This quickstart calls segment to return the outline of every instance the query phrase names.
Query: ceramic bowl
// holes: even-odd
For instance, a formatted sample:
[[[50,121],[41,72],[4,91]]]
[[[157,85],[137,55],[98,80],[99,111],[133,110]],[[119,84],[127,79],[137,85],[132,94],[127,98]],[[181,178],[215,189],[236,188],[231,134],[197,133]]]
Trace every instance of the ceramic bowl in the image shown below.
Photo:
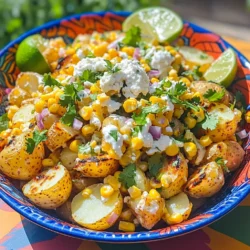
[[[217,194],[211,198],[186,221],[179,224],[149,231],[144,231],[129,233],[125,233],[109,231],[92,231],[64,221],[56,217],[54,213],[44,211],[33,205],[5,176],[0,174],[0,197],[16,211],[31,221],[43,227],[61,234],[78,238],[83,239],[105,242],[140,242],[151,241],[179,236],[193,231],[203,227],[217,220],[229,212],[234,208],[246,197],[250,190],[250,165],[249,161],[250,155],[250,139],[244,146],[246,151],[246,155],[241,168],[237,171],[231,174],[222,190]],[[123,20],[131,13],[125,12],[100,12],[98,13],[88,13],[67,17],[60,20],[50,22],[32,30],[24,34],[17,39],[8,44],[0,53],[0,86],[3,87],[0,92],[0,113],[3,113],[7,102],[7,97],[3,88],[11,88],[14,84],[19,71],[15,63],[15,54],[19,43],[25,38],[33,34],[38,33],[47,38],[52,38],[60,36],[69,44],[78,34],[87,33],[91,33],[94,31],[102,32],[121,29]],[[245,95],[247,102],[249,102],[250,86],[250,63],[242,54],[225,41],[219,36],[205,29],[186,21],[181,36],[185,44],[202,50],[216,58],[226,49],[230,47],[234,49],[238,57],[238,72],[232,87],[233,91],[240,91]],[[246,127],[247,132],[250,126]]]

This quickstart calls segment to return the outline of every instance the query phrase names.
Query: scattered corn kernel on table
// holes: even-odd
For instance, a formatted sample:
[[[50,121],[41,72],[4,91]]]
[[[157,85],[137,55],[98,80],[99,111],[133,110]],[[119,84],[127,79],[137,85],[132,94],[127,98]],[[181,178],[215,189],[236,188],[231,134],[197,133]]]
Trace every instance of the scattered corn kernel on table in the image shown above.
[[[142,244],[132,244],[130,245],[97,243],[89,241],[84,241],[56,234],[40,227],[30,222],[22,217],[0,199],[0,250],[119,250],[124,250],[128,249],[133,250],[183,250],[181,249],[190,250],[250,250],[250,239],[249,235],[250,221],[250,194],[238,207],[229,214],[210,226],[184,236],[162,241]],[[246,57],[250,59],[250,43],[234,39],[226,36],[225,39],[241,51]]]

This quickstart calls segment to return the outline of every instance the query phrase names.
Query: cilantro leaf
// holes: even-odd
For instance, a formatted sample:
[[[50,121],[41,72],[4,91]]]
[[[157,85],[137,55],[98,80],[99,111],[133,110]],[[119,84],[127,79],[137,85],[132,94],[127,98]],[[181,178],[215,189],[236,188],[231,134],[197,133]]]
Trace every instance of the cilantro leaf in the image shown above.
[[[224,169],[225,172],[229,173],[230,172],[227,166],[226,167],[226,162],[228,162],[221,157],[219,157],[215,159],[215,162]]]
[[[210,101],[211,102],[215,102],[220,100],[224,97],[225,93],[225,91],[223,88],[222,91],[218,92],[217,91],[212,89],[208,89],[206,93],[205,92],[204,97]]]
[[[41,132],[37,130],[36,129],[33,133],[33,137],[31,138],[26,138],[26,148],[27,146],[26,151],[30,154],[32,154],[36,146],[43,141],[45,141],[47,139],[46,132],[47,134],[47,130],[45,130]]]
[[[8,129],[8,124],[9,120],[6,112],[5,115],[4,113],[1,117],[0,115],[0,132],[4,131],[4,130]]]
[[[62,86],[60,82],[59,82],[51,76],[50,72],[49,74],[44,74],[43,78],[43,82],[45,86],[55,87],[56,86],[60,87]]]
[[[201,126],[204,130],[210,129],[211,130],[215,129],[218,123],[218,117],[215,115],[211,115],[207,114],[205,115],[205,119],[206,120],[202,121]]]
[[[175,104],[179,104],[185,106],[183,107],[189,108],[195,111],[199,111],[200,107],[195,104],[192,104],[192,102],[185,100],[181,100],[178,98],[174,96],[170,96],[171,101]]]
[[[133,137],[138,136],[138,135],[142,130],[142,126],[135,126],[132,131],[132,135]]]
[[[107,65],[106,64],[107,68],[107,71],[112,74],[120,71],[120,68],[119,68],[115,65],[112,64],[111,61],[105,59],[104,61],[105,61]]]
[[[199,81],[202,76],[202,74],[199,70],[200,66],[195,66],[193,70],[190,70],[182,72],[182,74],[180,75],[185,76],[190,76],[190,74],[193,78],[193,79],[197,81],[198,79]]]
[[[87,49],[87,53],[86,57],[91,58],[95,58],[96,57],[92,51],[88,50]]]
[[[175,96],[179,96],[183,94],[187,89],[186,83],[185,85],[183,82],[178,82],[175,86],[175,87],[172,92],[170,92],[171,94]]]
[[[103,72],[94,72],[90,70],[84,70],[82,74],[79,78],[80,78],[80,80],[84,81],[88,81],[92,83],[94,83],[98,80],[100,79],[100,78],[103,74]]]
[[[128,164],[130,165],[126,166],[120,174],[119,177],[119,181],[127,188],[128,188],[136,184],[135,179],[136,171],[135,173],[136,169],[136,168],[135,164]]]
[[[77,116],[76,107],[74,104],[69,104],[67,108],[67,109],[66,113],[62,116],[60,120],[61,120],[61,122],[68,126],[72,126],[73,124],[74,118]]]
[[[78,150],[78,151],[80,154],[84,154],[88,155],[91,154],[91,155],[95,154],[93,149],[90,145],[90,142],[89,142],[84,145],[79,145]]]
[[[111,137],[114,137],[112,138],[116,141],[118,141],[118,134],[117,130],[111,130],[109,134]]]
[[[149,157],[148,163],[149,165],[149,173],[151,177],[153,177],[157,178],[158,174],[159,174],[159,170],[163,167],[164,160],[164,156],[163,155],[159,153],[155,153],[153,156]]]
[[[139,27],[133,26],[125,33],[125,36],[123,40],[122,41],[123,44],[127,44],[126,45],[135,47],[138,46],[141,41],[141,29]]]

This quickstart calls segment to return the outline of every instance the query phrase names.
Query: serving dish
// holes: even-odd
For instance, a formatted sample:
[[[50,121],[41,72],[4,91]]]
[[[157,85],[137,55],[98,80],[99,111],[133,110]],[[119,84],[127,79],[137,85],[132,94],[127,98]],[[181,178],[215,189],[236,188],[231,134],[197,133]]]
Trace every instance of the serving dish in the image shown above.
[[[150,241],[177,236],[193,231],[211,223],[227,213],[235,207],[248,194],[250,187],[249,182],[250,172],[248,161],[249,156],[248,153],[249,143],[247,142],[245,146],[246,154],[242,167],[229,178],[226,184],[220,192],[194,213],[188,221],[181,223],[177,225],[155,230],[130,233],[110,232],[109,231],[101,232],[84,229],[61,220],[55,217],[52,213],[48,214],[31,204],[15,186],[4,176],[0,174],[0,197],[13,208],[18,212],[27,218],[36,223],[51,230],[70,236],[85,239],[107,242],[137,242]],[[19,71],[15,64],[15,54],[19,43],[26,37],[39,32],[43,36],[49,38],[60,36],[64,38],[66,42],[72,41],[79,33],[90,33],[94,31],[102,32],[110,30],[114,30],[121,29],[121,22],[131,13],[125,12],[100,12],[98,13],[87,13],[62,19],[57,21],[51,22],[24,34],[19,38],[12,42],[1,51],[0,56],[0,83],[1,87],[9,88],[13,86],[17,75]],[[208,31],[193,24],[186,22],[181,37],[185,44],[202,50],[216,58],[227,48],[232,47],[220,37]],[[245,96],[248,103],[249,98],[249,92],[248,87],[250,74],[250,67],[249,63],[245,57],[235,50],[238,56],[238,69],[237,76],[232,88],[241,91]],[[3,114],[7,99],[4,89],[1,89],[1,111]]]

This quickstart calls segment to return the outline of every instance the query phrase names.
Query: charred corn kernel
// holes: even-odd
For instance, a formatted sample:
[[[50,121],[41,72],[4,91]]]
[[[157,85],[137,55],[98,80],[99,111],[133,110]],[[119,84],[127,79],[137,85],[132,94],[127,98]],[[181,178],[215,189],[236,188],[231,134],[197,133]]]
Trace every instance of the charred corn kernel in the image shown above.
[[[82,192],[82,194],[83,198],[87,198],[92,194],[92,190],[89,188],[85,188]]]
[[[194,117],[188,116],[186,117],[185,117],[184,121],[186,125],[187,125],[189,129],[191,129],[195,127],[197,122],[196,119],[192,118]]]
[[[206,135],[204,136],[202,136],[199,141],[202,146],[205,147],[209,146],[212,142],[211,138],[209,137],[211,136]]]
[[[182,109],[176,108],[174,111],[174,115],[176,118],[180,118],[184,112],[184,110]]]
[[[114,192],[114,190],[112,186],[107,184],[105,184],[101,187],[100,192],[101,196],[105,198],[109,198]]]
[[[110,49],[109,48],[108,53],[111,58],[111,59],[120,55],[118,53],[117,50],[114,49]]]
[[[148,196],[152,199],[160,199],[161,197],[159,193],[156,189],[151,189],[149,192]]]
[[[104,93],[102,94],[101,94],[97,96],[97,100],[101,103],[111,100],[109,99],[111,98]]]
[[[174,156],[178,154],[179,152],[179,147],[175,144],[171,144],[173,145],[168,146],[165,151],[168,156]]]
[[[93,108],[91,107],[84,106],[84,107],[80,109],[79,113],[82,118],[87,121],[88,120],[90,120],[93,110]]]
[[[42,163],[43,167],[50,167],[54,166],[54,161],[51,159],[47,158],[43,160]]]
[[[91,124],[86,124],[88,125],[84,125],[81,130],[81,131],[83,135],[84,136],[88,136],[93,134],[95,130],[95,126]]]
[[[151,78],[151,83],[159,82],[159,79],[155,78]]]
[[[101,93],[101,89],[95,84],[93,84],[90,88],[91,93],[93,94],[97,94]]]
[[[121,173],[121,171],[117,171],[114,173],[114,177],[118,179],[119,179],[119,177]]]
[[[96,147],[97,143],[94,139],[93,141],[91,141],[90,145],[92,148]]]
[[[148,163],[143,161],[139,163],[138,166],[143,172],[146,172],[148,169]]]
[[[180,79],[180,83],[181,82],[185,83],[188,88],[191,84],[191,83],[189,79],[185,77],[181,77]]]
[[[168,45],[169,46],[167,46],[164,48],[168,51],[175,49],[173,47]]]
[[[107,51],[107,45],[109,45],[105,42],[95,47],[93,51],[94,55],[100,57],[104,55]]]
[[[121,183],[117,180],[119,179],[114,176],[108,175],[110,176],[108,176],[104,178],[104,182],[105,184],[109,184],[115,191],[119,189],[121,187]]]
[[[66,107],[61,107],[63,106],[59,105],[59,110],[58,108],[57,114],[60,114],[58,115],[63,116],[66,112]]]
[[[142,64],[143,67],[146,72],[150,71],[151,70],[150,66],[146,63]]]
[[[165,101],[159,97],[155,96],[151,96],[149,99],[149,101],[153,104],[166,105],[166,101]]]
[[[121,50],[121,51],[126,53],[130,56],[133,56],[134,52],[135,49],[132,47],[123,47]]]
[[[92,105],[93,111],[99,112],[102,112],[102,107],[100,103],[95,102],[94,101]]]
[[[155,121],[156,117],[155,118],[155,114],[148,114],[147,116],[151,121],[151,122]]]
[[[245,117],[246,122],[249,123],[250,123],[250,111],[247,111],[244,117]]]
[[[197,148],[195,143],[191,142],[187,142],[185,143],[184,144],[184,151],[186,152],[187,156],[191,158],[195,156],[197,153]]]
[[[136,110],[137,108],[137,100],[134,98],[130,98],[128,99],[123,103],[123,107],[125,111],[125,112],[130,113]]]
[[[121,220],[127,221],[131,221],[133,217],[133,213],[132,213],[131,209],[127,209],[123,211],[120,216]]]
[[[134,185],[132,186],[128,189],[128,190],[130,197],[133,199],[139,198],[141,195],[141,190]]]
[[[153,179],[150,180],[150,184],[151,188],[155,189],[160,188],[162,187],[161,182],[153,178]]]
[[[177,51],[173,49],[168,52],[173,56],[175,56],[177,53]]]
[[[70,144],[69,148],[72,152],[76,152],[77,153],[78,152],[78,148],[81,142],[79,141],[81,140],[73,140]]]
[[[46,101],[40,100],[36,102],[35,105],[35,110],[37,113],[41,113],[44,108],[46,103],[44,102]]]
[[[135,230],[135,224],[131,222],[121,221],[119,223],[119,230],[126,232],[134,232]]]
[[[133,137],[131,140],[131,147],[136,150],[140,150],[143,146],[143,144],[144,144],[142,139],[138,137]]]
[[[182,58],[180,54],[176,54],[175,57],[175,59],[174,63],[179,64],[181,64]]]
[[[152,122],[154,126],[158,126],[163,128],[164,127],[168,126],[169,122],[167,118],[162,114],[157,114],[155,120],[153,121]]]
[[[13,128],[11,132],[12,135],[16,136],[21,134],[23,132],[18,128]]]
[[[49,98],[48,101],[48,107],[50,107],[52,105],[57,103],[56,99],[54,98]]]
[[[183,216],[179,213],[173,213],[175,214],[166,217],[167,221],[167,222],[169,225],[181,223],[183,220]]]
[[[50,112],[55,114],[56,113],[58,112],[60,105],[56,103],[54,104],[53,104],[48,108]]]

